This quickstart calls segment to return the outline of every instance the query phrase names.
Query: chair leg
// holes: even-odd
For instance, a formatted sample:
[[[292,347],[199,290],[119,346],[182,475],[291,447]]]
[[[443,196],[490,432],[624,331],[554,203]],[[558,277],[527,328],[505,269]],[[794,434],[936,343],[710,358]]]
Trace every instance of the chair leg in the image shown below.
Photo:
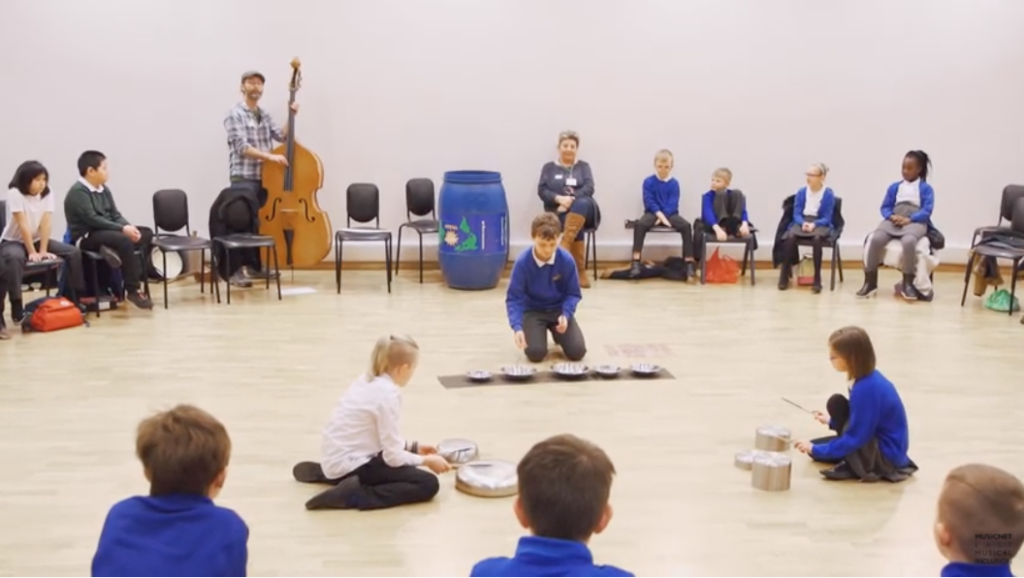
[[[211,249],[210,263],[211,265],[210,275],[211,291],[214,293],[216,302],[219,306],[221,299],[219,287],[219,278],[218,261],[215,252]]]
[[[230,274],[229,278],[225,279],[226,289],[226,301],[229,306],[231,303],[231,287]],[[225,248],[224,254],[225,254],[226,271],[230,272],[231,268],[230,255],[231,253],[229,249]]]
[[[387,284],[387,289],[388,293],[391,293],[391,283],[392,279],[391,264],[391,239],[389,238],[384,240],[385,253],[385,257]]]
[[[961,302],[961,307],[965,306],[966,297],[970,280],[971,273],[974,267],[975,253],[970,251],[966,266],[963,290]]]
[[[755,245],[754,237],[750,237],[752,238],[746,243],[746,250],[747,254],[744,258],[745,261],[749,263],[751,286],[756,286],[756,266],[754,245]]]
[[[592,257],[591,259],[593,267],[593,277],[594,281],[598,281],[598,262],[597,257],[596,236],[596,232],[592,232],[588,237],[590,241],[589,245],[592,252]],[[585,261],[587,260],[585,257]]]
[[[831,248],[830,279],[830,291],[835,291],[836,279],[837,259],[838,245],[834,242]]]
[[[340,294],[341,286],[341,271],[343,260],[342,254],[343,248],[343,241],[336,237],[335,246],[335,267],[336,285],[337,293]]]
[[[417,231],[419,240],[419,281],[421,285],[423,282],[423,269],[424,265],[423,252],[423,235]],[[400,250],[400,239],[399,241],[399,252]],[[396,261],[396,272],[398,266]]]
[[[844,282],[843,265],[840,246],[837,240],[835,247],[835,251],[837,263],[840,284]]]
[[[397,276],[399,272],[400,264],[400,256],[402,244],[402,233],[405,226],[399,226],[398,232],[397,247],[394,266],[395,268],[395,275]]]
[[[1016,259],[1012,261],[1011,273],[1010,296],[1010,303],[1008,309],[1008,315],[1012,316],[1015,312],[1012,306],[1015,298],[1015,291],[1017,279],[1020,271],[1020,259]]]
[[[707,238],[702,238],[699,249],[700,257],[700,284],[705,286],[706,282],[706,263],[707,259],[706,255],[707,243]]]
[[[279,266],[279,259],[275,244],[270,250],[272,251],[273,255],[273,260],[276,283],[278,299],[282,301],[281,278]],[[269,278],[268,280],[268,290],[269,288]]]
[[[98,319],[101,315],[100,306],[99,286],[98,279],[98,270],[96,261],[92,259],[89,259],[92,271],[92,280],[95,311]]]
[[[169,308],[168,299],[168,288],[166,254],[166,252],[161,248],[162,261],[163,265],[163,276],[163,294],[164,306],[165,310]]]

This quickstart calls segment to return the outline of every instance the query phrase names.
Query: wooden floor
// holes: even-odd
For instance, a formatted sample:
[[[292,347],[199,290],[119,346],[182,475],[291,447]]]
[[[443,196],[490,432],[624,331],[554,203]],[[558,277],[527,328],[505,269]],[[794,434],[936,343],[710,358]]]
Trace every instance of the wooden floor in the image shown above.
[[[855,298],[859,272],[834,293],[778,292],[769,273],[758,286],[694,286],[658,281],[601,281],[585,292],[578,316],[590,349],[588,363],[639,361],[644,345],[678,380],[444,389],[435,377],[521,361],[504,318],[503,290],[469,293],[446,290],[435,271],[422,286],[405,271],[388,296],[382,271],[346,272],[343,294],[336,296],[330,272],[299,272],[285,287],[315,287],[316,294],[286,295],[281,303],[260,288],[236,292],[233,305],[217,305],[190,281],[171,288],[171,309],[111,311],[88,328],[16,337],[0,346],[0,575],[86,575],[104,516],[112,502],[148,489],[133,453],[134,427],[147,413],[182,401],[198,404],[225,421],[235,445],[228,480],[219,502],[238,511],[251,527],[249,575],[299,576],[466,575],[475,560],[511,553],[521,532],[511,512],[512,501],[471,498],[455,491],[453,474],[446,475],[434,503],[382,512],[305,512],[302,504],[316,490],[290,480],[294,461],[317,457],[322,427],[337,396],[366,366],[374,338],[390,332],[411,332],[423,350],[419,372],[406,391],[403,426],[407,437],[427,441],[464,436],[476,440],[485,456],[516,461],[536,440],[570,431],[604,446],[620,471],[613,489],[614,521],[592,544],[597,559],[645,575],[937,575],[942,563],[931,541],[934,506],[941,480],[950,468],[972,460],[992,463],[1024,476],[1022,357],[1024,329],[1014,317],[987,311],[975,297],[961,310],[957,275],[938,275],[937,299],[932,304],[906,304],[887,295],[866,301]],[[780,401],[780,395],[821,410],[828,395],[846,390],[845,379],[830,368],[825,341],[833,329],[848,324],[863,324],[873,336],[881,368],[899,387],[910,414],[912,456],[922,468],[917,477],[899,486],[825,483],[806,459],[796,455],[791,492],[767,495],[750,488],[748,474],[733,468],[733,453],[751,447],[757,425],[787,425],[799,439],[826,433],[809,416]],[[896,283],[895,273],[882,272],[885,287]]]

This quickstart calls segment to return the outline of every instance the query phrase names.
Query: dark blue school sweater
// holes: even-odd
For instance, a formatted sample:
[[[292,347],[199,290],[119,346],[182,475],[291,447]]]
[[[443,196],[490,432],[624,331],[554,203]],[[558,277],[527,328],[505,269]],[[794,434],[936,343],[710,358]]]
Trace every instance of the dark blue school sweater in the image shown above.
[[[816,444],[812,446],[811,457],[823,460],[840,460],[865,445],[873,438],[877,438],[880,451],[897,468],[909,465],[910,459],[908,455],[909,441],[908,421],[903,403],[894,385],[876,369],[870,374],[855,381],[850,392],[850,417],[845,431],[836,439],[824,444]]]
[[[506,305],[509,323],[513,331],[521,331],[523,315],[526,311],[560,309],[567,318],[574,315],[578,303],[582,298],[576,265],[570,253],[561,247],[557,247],[553,264],[539,267],[533,254],[533,246],[519,254],[513,265],[506,297]]]
[[[712,189],[702,195],[702,203],[701,220],[710,227],[719,223],[720,219],[715,212],[714,207],[714,198],[717,193]],[[743,222],[749,222],[748,212],[745,206],[741,218]],[[732,191],[728,190],[723,193],[727,195]]]
[[[217,506],[206,496],[177,494],[161,496],[132,497],[115,504],[107,515],[92,564],[92,576],[246,576],[248,527],[235,511]]]
[[[678,182],[674,177],[670,177],[668,181],[661,181],[657,175],[652,175],[643,180],[643,199],[645,212],[655,214],[661,212],[668,216],[679,214],[680,192],[680,187]]]
[[[590,551],[587,545],[579,542],[531,536],[520,538],[514,558],[498,557],[486,559],[476,564],[469,575],[475,577],[495,577],[518,576],[545,577],[627,577],[635,575],[622,569],[608,565],[595,565]]]
[[[988,565],[959,562],[951,562],[943,568],[940,575],[944,577],[1014,577],[1009,564]]]

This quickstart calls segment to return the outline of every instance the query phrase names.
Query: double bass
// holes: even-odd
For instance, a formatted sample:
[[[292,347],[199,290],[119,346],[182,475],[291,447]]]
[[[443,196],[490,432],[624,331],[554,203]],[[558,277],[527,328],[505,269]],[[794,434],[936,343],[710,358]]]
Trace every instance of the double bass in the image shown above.
[[[332,230],[328,214],[319,207],[316,194],[323,184],[323,167],[319,157],[296,141],[295,113],[292,107],[301,83],[300,59],[296,58],[291,61],[292,73],[290,84],[288,127],[286,142],[275,148],[271,154],[281,155],[288,160],[286,165],[264,161],[262,172],[262,185],[268,193],[267,201],[259,211],[260,234],[275,238],[278,262],[290,268],[315,266],[326,258],[332,248]]]

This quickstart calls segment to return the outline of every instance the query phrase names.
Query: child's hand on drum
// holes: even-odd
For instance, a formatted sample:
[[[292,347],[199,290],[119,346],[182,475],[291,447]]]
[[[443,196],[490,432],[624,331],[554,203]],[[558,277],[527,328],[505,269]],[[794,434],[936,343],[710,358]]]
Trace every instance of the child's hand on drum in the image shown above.
[[[812,413],[815,419],[819,422],[824,425],[828,425],[831,419],[827,415],[822,412],[818,411],[813,411]]]
[[[436,474],[441,474],[450,471],[451,466],[444,458],[436,454],[425,456],[423,464]]]
[[[525,335],[523,331],[516,331],[514,334],[514,342],[517,348],[521,349],[525,349],[526,345]]]

